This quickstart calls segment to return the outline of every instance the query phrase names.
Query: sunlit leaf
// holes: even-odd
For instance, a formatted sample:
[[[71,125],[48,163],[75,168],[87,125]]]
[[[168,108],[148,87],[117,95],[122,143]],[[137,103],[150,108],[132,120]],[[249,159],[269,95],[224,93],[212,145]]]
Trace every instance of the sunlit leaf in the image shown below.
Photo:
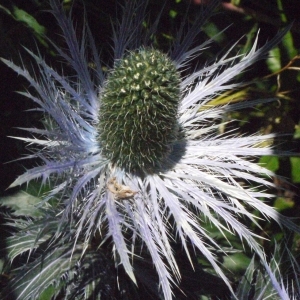
[[[270,170],[271,171],[275,172],[279,167],[279,160],[278,156],[264,156],[260,158],[259,163],[264,167]]]
[[[18,21],[24,22],[27,26],[34,30],[35,33],[39,35],[43,35],[44,34],[46,30],[44,26],[40,25],[36,19],[31,15],[27,13],[27,12],[15,6],[13,8],[13,17]]]
[[[282,211],[286,209],[293,208],[295,204],[291,199],[283,197],[277,197],[275,201],[274,206],[277,210],[278,211]]]
[[[270,71],[274,73],[280,70],[281,68],[281,55],[279,47],[275,47],[274,49],[270,50],[270,54],[267,60],[267,64]]]
[[[295,183],[300,183],[300,157],[291,157],[290,159],[291,165],[292,181]]]

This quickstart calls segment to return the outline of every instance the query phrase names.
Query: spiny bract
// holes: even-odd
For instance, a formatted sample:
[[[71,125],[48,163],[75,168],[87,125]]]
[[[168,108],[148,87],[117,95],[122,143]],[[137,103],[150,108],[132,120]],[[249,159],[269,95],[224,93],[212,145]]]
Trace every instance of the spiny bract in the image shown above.
[[[178,130],[177,121],[177,113],[180,95],[180,79],[179,74],[173,62],[162,52],[152,49],[141,49],[126,55],[117,62],[113,70],[109,75],[105,86],[100,98],[99,123],[99,135],[103,154],[118,166],[130,171],[141,171],[148,172],[160,165],[162,160],[169,154],[172,142],[176,139]]]

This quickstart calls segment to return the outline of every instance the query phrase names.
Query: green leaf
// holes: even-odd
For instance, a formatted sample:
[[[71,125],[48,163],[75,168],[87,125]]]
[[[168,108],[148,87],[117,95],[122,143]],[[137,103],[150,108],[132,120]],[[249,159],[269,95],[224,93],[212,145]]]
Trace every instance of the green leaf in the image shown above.
[[[14,210],[14,215],[17,216],[23,216],[38,217],[42,215],[41,211],[37,208],[37,204],[41,201],[41,199],[30,194],[24,191],[20,191],[16,193],[15,194],[0,198],[0,204],[4,206],[6,206]]]
[[[292,181],[295,183],[300,183],[300,157],[291,157],[290,160],[291,165]]]
[[[284,37],[282,41],[282,45],[283,45],[285,50],[287,54],[289,59],[291,59],[296,55],[298,51],[295,49],[293,40],[293,36],[291,32],[289,31]],[[285,10],[282,4],[282,0],[277,0],[277,5],[279,13],[280,11],[280,16],[282,23],[287,23],[288,19],[285,13],[284,14]]]
[[[172,18],[175,18],[177,16],[178,12],[174,10],[170,10],[169,12],[169,16]]]
[[[270,71],[274,73],[279,71],[282,68],[281,63],[281,55],[279,47],[276,47],[271,50],[270,50],[268,59],[267,60],[267,64]]]
[[[30,28],[38,35],[44,35],[46,30],[44,26],[40,25],[36,19],[25,11],[15,6],[12,7],[12,11],[2,5],[0,5],[0,9],[2,9],[5,13],[9,15],[17,21],[23,22],[24,23]]]
[[[45,32],[46,31],[44,26],[40,25],[36,19],[25,11],[15,6],[13,6],[13,16],[15,19],[15,20],[23,22],[37,34],[39,35],[43,35]]]
[[[250,258],[243,253],[235,253],[230,255],[224,256],[224,262],[223,264],[225,268],[236,274],[240,272],[245,272],[243,271],[247,268],[248,264],[249,266]]]
[[[54,286],[50,285],[52,286],[50,286],[43,291],[39,298],[39,300],[52,300],[54,295],[55,295],[57,291]]]
[[[202,30],[206,33],[208,37],[212,38],[215,42],[220,43],[222,43],[225,39],[226,41],[226,37],[223,31],[222,33],[217,26],[214,23],[210,22],[206,22],[208,23],[204,24]]]
[[[279,210],[279,212],[284,210],[287,209],[294,207],[295,203],[290,199],[282,197],[277,197],[275,201],[274,206],[275,207],[278,212]]]
[[[289,31],[284,37],[282,41],[283,47],[284,45],[285,50],[288,55],[288,58],[291,59],[297,55],[297,51],[294,46],[293,37],[291,32]]]
[[[256,267],[254,256],[253,257],[250,262],[244,275],[241,279],[239,283],[238,288],[236,294],[237,299],[244,300],[248,300],[249,292],[251,291],[252,287],[252,283],[254,275],[256,271],[257,265]]]
[[[0,4],[0,9],[17,21],[23,23],[29,28],[33,31],[36,37],[40,42],[42,44],[47,47],[48,45],[44,37],[46,32],[46,28],[39,23],[34,17],[25,11],[13,5],[11,10],[1,5]]]
[[[279,160],[278,156],[264,156],[260,158],[259,163],[261,165],[269,170],[274,172],[278,170],[279,166]]]

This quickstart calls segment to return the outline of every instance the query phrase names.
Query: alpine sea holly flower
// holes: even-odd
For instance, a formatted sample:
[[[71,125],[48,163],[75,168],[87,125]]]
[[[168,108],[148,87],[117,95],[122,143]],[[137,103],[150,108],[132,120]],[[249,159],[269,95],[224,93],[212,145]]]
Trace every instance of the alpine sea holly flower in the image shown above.
[[[197,46],[192,46],[202,24],[218,1],[214,1],[207,9],[187,30],[183,23],[168,52],[164,53],[151,44],[151,37],[156,31],[157,22],[142,34],[147,1],[127,1],[121,20],[114,28],[114,64],[108,72],[104,71],[89,28],[85,27],[83,42],[78,42],[70,17],[66,16],[58,1],[50,0],[52,11],[60,26],[67,45],[67,51],[56,47],[57,52],[74,70],[76,77],[68,77],[53,70],[41,57],[29,52],[39,67],[38,77],[32,77],[27,70],[5,60],[6,64],[28,80],[36,93],[22,93],[39,105],[45,116],[45,129],[27,128],[36,137],[22,139],[27,143],[41,146],[31,157],[38,157],[44,163],[27,171],[16,179],[11,186],[16,186],[41,177],[43,182],[51,181],[54,186],[50,193],[44,196],[43,203],[54,197],[61,201],[61,223],[69,222],[74,228],[74,252],[80,235],[85,236],[83,252],[87,249],[97,232],[105,233],[102,242],[111,237],[115,261],[122,264],[129,277],[136,282],[132,256],[141,254],[135,248],[136,241],[141,241],[148,251],[158,274],[161,289],[166,299],[172,299],[172,286],[180,281],[180,272],[170,244],[175,240],[182,245],[191,261],[187,243],[191,244],[202,253],[233,292],[228,279],[224,274],[212,252],[212,248],[218,249],[218,245],[201,226],[200,219],[211,223],[222,232],[227,231],[237,235],[248,244],[259,257],[266,268],[270,270],[254,233],[238,220],[242,216],[257,224],[255,215],[249,207],[259,210],[261,214],[295,230],[299,230],[294,224],[260,200],[271,196],[267,192],[255,190],[245,183],[252,182],[262,186],[272,186],[265,176],[272,176],[271,172],[252,162],[249,158],[274,153],[270,147],[261,147],[266,140],[272,139],[274,135],[228,136],[218,133],[219,123],[226,112],[269,101],[271,99],[202,109],[212,99],[224,91],[239,87],[231,80],[249,66],[260,59],[265,58],[269,50],[280,41],[285,32],[279,34],[262,48],[257,49],[257,39],[248,54],[230,57],[228,52],[212,64],[208,64],[196,70],[192,70],[191,60],[199,55],[211,40]],[[275,284],[278,293],[284,298],[286,294],[279,284]],[[92,55],[93,69],[87,58],[88,50]]]

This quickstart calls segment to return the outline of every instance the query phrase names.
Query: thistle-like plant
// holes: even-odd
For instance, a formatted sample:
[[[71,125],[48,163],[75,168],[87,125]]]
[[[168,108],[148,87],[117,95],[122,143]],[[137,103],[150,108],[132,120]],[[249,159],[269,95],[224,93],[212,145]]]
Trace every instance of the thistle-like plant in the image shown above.
[[[260,268],[255,262],[254,256],[251,260],[244,275],[237,288],[236,297],[241,300],[254,299],[271,299],[278,300],[286,297],[282,294],[278,294],[278,290],[283,289],[289,291],[289,299],[299,299],[300,295],[300,289],[298,275],[300,270],[299,265],[295,259],[291,254],[287,246],[280,246],[276,245],[273,256],[271,257],[269,265],[267,269]],[[285,265],[285,274],[283,276],[279,267],[281,263]],[[281,249],[282,254],[279,253]],[[233,295],[231,299],[234,299]]]
[[[270,49],[280,41],[286,31],[280,33],[262,48],[257,49],[257,39],[249,53],[230,57],[230,50],[212,63],[195,69],[190,62],[204,50],[211,40],[195,46],[194,42],[206,19],[219,1],[214,1],[192,25],[182,24],[167,53],[155,48],[151,41],[160,18],[151,26],[142,26],[146,16],[147,1],[126,1],[121,21],[114,26],[113,66],[105,72],[89,28],[85,27],[82,42],[78,42],[71,18],[66,15],[58,1],[50,0],[52,12],[61,28],[67,47],[65,51],[54,45],[58,53],[74,71],[76,76],[67,76],[55,71],[39,56],[28,51],[40,69],[33,78],[27,70],[3,59],[4,63],[28,80],[35,92],[22,94],[37,103],[44,115],[44,129],[31,128],[26,130],[34,134],[35,138],[23,138],[25,142],[36,145],[30,158],[37,157],[42,161],[41,165],[28,170],[13,182],[12,187],[40,178],[51,186],[51,191],[44,195],[40,205],[42,212],[36,220],[14,221],[19,231],[8,240],[8,248],[11,261],[27,250],[33,258],[8,286],[15,294],[17,299],[37,299],[46,288],[53,284],[56,296],[61,295],[63,287],[61,280],[65,278],[64,295],[67,299],[90,299],[91,295],[105,297],[105,276],[111,272],[111,265],[103,266],[103,246],[110,244],[116,265],[121,265],[133,283],[141,282],[142,272],[139,264],[145,255],[151,259],[157,273],[160,290],[164,299],[172,299],[172,290],[180,281],[181,273],[172,248],[175,243],[181,244],[189,261],[193,261],[192,247],[204,256],[234,295],[231,285],[213,252],[222,249],[202,226],[200,222],[209,222],[222,233],[229,232],[236,235],[254,251],[271,277],[272,273],[255,234],[239,220],[245,218],[258,225],[255,210],[259,211],[264,219],[270,218],[291,229],[299,232],[299,228],[261,200],[271,197],[264,189],[253,189],[252,184],[259,186],[272,186],[266,177],[273,176],[271,172],[251,161],[253,157],[272,154],[273,150],[263,143],[275,137],[271,135],[239,136],[233,133],[227,135],[219,133],[218,129],[224,113],[273,100],[264,99],[223,106],[207,107],[208,102],[221,93],[240,86],[232,80],[250,65],[265,57]],[[282,299],[288,299],[287,291],[275,279],[271,282]]]

